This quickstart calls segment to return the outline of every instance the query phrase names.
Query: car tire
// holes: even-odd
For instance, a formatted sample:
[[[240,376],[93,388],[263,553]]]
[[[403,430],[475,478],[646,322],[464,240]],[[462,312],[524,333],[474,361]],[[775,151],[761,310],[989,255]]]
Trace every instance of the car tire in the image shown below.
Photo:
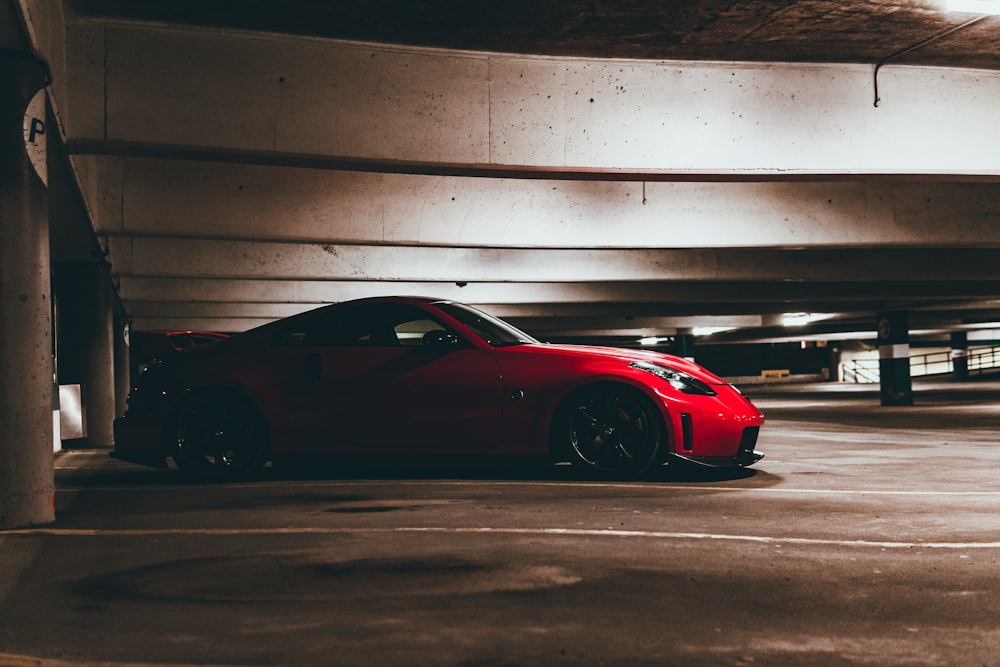
[[[184,403],[172,423],[172,457],[180,469],[195,478],[213,481],[235,481],[251,478],[260,472],[267,460],[268,448],[263,419],[253,405],[236,395],[222,392],[207,392],[194,395]]]
[[[575,392],[564,401],[556,415],[553,428],[554,446],[566,452],[572,464],[592,476],[617,479],[634,479],[640,477],[660,460],[663,427],[660,415],[650,400],[639,391],[623,385],[610,383],[590,386]]]

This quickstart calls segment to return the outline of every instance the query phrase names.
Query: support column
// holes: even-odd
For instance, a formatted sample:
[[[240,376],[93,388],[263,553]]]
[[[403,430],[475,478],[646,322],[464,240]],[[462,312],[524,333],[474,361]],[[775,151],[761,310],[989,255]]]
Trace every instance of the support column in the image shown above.
[[[47,117],[44,88],[48,78],[46,66],[19,44],[12,51],[11,44],[0,42],[0,528],[16,528],[54,521],[53,418],[53,369],[51,336],[50,273],[48,217],[47,171],[44,158]],[[0,10],[0,22],[6,21],[11,5],[6,2]]]
[[[116,412],[117,389],[115,384],[113,330],[114,317],[112,291],[109,266],[102,263],[57,263],[55,288],[59,306],[59,379],[61,384],[81,384],[87,447],[106,447],[113,444],[113,422]]]
[[[130,324],[128,316],[123,313],[114,315],[113,345],[114,356],[115,402],[115,417],[123,416],[127,406],[127,400],[131,385],[131,366],[129,356],[129,349],[127,337]]]
[[[969,379],[968,356],[968,336],[966,331],[958,331],[950,333],[951,349],[951,357],[953,369],[952,378],[955,381],[965,381]]]
[[[695,338],[692,329],[688,328],[679,328],[674,339],[673,354],[694,362],[694,342]]]
[[[913,405],[912,386],[910,371],[910,352],[908,328],[908,316],[906,312],[895,311],[879,313],[877,317],[877,338],[880,362],[881,405],[886,406],[904,406]]]
[[[88,270],[87,300],[90,305],[86,312],[85,323],[88,341],[86,374],[87,384],[86,407],[88,419],[87,446],[96,447],[109,447],[114,443],[113,424],[116,413],[116,389],[114,367],[113,323],[114,319],[110,266],[103,264],[87,265]]]
[[[828,348],[829,380],[832,382],[841,382],[840,372],[840,368],[842,356],[842,352],[839,345],[830,345]]]

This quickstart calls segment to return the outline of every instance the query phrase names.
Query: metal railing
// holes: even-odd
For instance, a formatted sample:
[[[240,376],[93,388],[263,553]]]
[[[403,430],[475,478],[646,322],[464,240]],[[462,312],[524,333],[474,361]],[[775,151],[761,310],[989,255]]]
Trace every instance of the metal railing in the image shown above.
[[[910,377],[950,374],[954,372],[954,363],[950,351],[938,351],[910,357]],[[851,383],[878,383],[880,379],[879,359],[858,359],[840,363],[840,377],[842,382]],[[1000,368],[1000,347],[970,349],[967,359],[968,372],[971,376]]]
[[[1000,367],[1000,347],[990,347],[977,350],[969,355],[968,360],[969,373],[981,374],[985,371],[995,369]]]
[[[878,383],[880,380],[879,360],[862,360],[852,360],[840,363],[840,369],[839,376],[842,382],[859,384],[868,383]]]
[[[945,350],[910,357],[910,373],[911,377],[919,377],[931,375],[936,375],[952,373],[954,369],[954,364],[952,359],[950,350]]]

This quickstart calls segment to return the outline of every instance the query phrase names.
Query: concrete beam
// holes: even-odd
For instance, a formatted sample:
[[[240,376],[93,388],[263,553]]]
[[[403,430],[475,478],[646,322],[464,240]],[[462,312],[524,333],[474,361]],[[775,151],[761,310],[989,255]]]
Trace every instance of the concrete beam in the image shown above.
[[[95,179],[95,229],[104,235],[146,235],[319,242],[562,247],[704,247],[896,245],[957,245],[1000,247],[1000,183],[944,182],[940,183],[839,181],[753,182],[638,182],[539,180],[382,174],[173,160],[103,157],[93,163],[78,155],[79,171]]]
[[[162,318],[168,313],[177,318],[274,319],[288,317],[320,307],[321,304],[252,303],[210,302],[157,302],[137,301],[131,304],[129,312],[133,319],[152,318]]]
[[[188,317],[172,315],[165,317],[141,317],[133,318],[131,322],[131,330],[136,331],[150,330],[155,331],[163,330],[180,331],[202,331],[226,333],[239,333],[272,322],[275,318],[236,318],[214,317]]]
[[[670,304],[633,305],[593,303],[591,304],[546,304],[533,307],[522,305],[473,304],[497,316],[516,321],[534,331],[545,331],[564,326],[575,329],[594,328],[609,330],[616,329],[649,329],[662,330],[698,326],[761,326],[762,318],[758,315],[694,315],[672,316]],[[318,308],[321,304],[141,302],[134,302],[130,310],[133,322],[142,322],[143,326],[135,328],[148,328],[147,323],[158,322],[157,328],[179,328],[175,323],[212,320],[229,322],[227,330],[242,330],[264,322],[291,316]]]
[[[563,335],[584,335],[578,332],[603,332],[599,335],[640,332],[665,333],[675,334],[679,329],[689,329],[695,327],[758,327],[762,325],[761,316],[741,315],[719,315],[713,316],[660,317],[615,317],[603,316],[588,318],[560,317],[509,317],[511,321],[524,330],[542,335],[553,332]]]
[[[742,304],[711,304],[693,308],[671,303],[643,304],[523,304],[501,305],[472,303],[542,338],[667,336],[695,327],[758,328],[772,322],[777,315],[738,314]],[[139,303],[132,324],[133,329],[183,329],[237,332],[267,323],[282,315],[283,310],[262,303],[256,317],[253,304],[242,304],[242,308],[227,304],[177,304]],[[914,311],[914,320],[924,338],[937,329],[945,332],[959,330],[995,330],[999,321],[993,301],[964,304],[961,309],[929,308]],[[863,332],[860,337],[875,336],[869,329],[870,311],[879,305],[879,301],[847,305],[857,311],[806,327],[792,328],[778,327],[784,337],[811,335],[819,338],[839,336],[835,332]],[[312,309],[317,305],[301,305],[291,309],[298,312]],[[988,334],[977,334],[977,340],[997,340]],[[789,303],[784,310],[775,313],[796,311],[796,305]],[[772,306],[765,306],[761,312],[771,312]],[[745,334],[739,334],[737,340],[745,340]],[[969,323],[972,316],[976,323]]]
[[[902,276],[918,276],[925,280],[972,280],[1000,278],[1000,249],[962,248],[943,253],[933,249],[881,248],[830,250],[727,249],[569,249],[489,248],[448,248],[425,246],[368,246],[138,238],[113,238],[110,245],[116,271],[123,277],[257,278],[283,280],[361,280],[417,282],[564,282],[678,280],[834,281],[851,282],[898,280]]]
[[[635,336],[633,337],[674,335],[681,329],[688,330],[692,327],[710,326],[727,327],[759,327],[762,319],[758,316],[730,316],[696,316],[680,318],[638,318],[633,320],[601,318],[589,320],[568,320],[560,318],[507,318],[509,322],[529,333],[543,339],[549,336],[572,337]],[[132,330],[186,330],[236,333],[269,323],[275,318],[208,316],[185,316],[176,313],[165,317],[137,316],[132,319]]]
[[[732,302],[736,298],[754,308],[769,303],[841,303],[851,298],[869,300],[916,299],[933,302],[943,297],[974,299],[1000,294],[1000,280],[938,281],[815,282],[757,281],[673,281],[557,283],[477,282],[461,287],[453,282],[429,282],[301,281],[257,279],[147,278],[122,277],[120,281],[120,294],[134,306],[164,304],[163,309],[201,303],[213,309],[227,304],[258,304],[265,308],[282,304],[321,305],[345,300],[390,294],[422,295],[480,304],[526,314],[542,314],[578,306],[600,306],[601,310],[671,304],[689,309],[693,306]],[[974,305],[960,300],[957,307],[970,307]]]
[[[79,59],[106,65],[105,105],[89,105],[106,111],[103,119],[82,115],[70,138],[223,147],[248,151],[333,155],[455,163],[630,168],[789,173],[1000,173],[1000,138],[994,130],[994,101],[1000,91],[1000,72],[950,69],[946,77],[934,68],[885,66],[879,71],[880,106],[875,108],[873,68],[864,65],[642,61],[528,57],[374,45],[281,35],[191,29],[109,22],[102,39],[89,39],[83,22],[69,21],[70,48]],[[71,81],[68,98],[99,100],[87,81]]]

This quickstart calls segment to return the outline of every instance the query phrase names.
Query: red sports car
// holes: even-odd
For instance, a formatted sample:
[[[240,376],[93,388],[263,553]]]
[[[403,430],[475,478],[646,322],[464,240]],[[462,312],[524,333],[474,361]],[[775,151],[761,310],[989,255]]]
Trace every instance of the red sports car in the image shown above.
[[[131,331],[129,338],[131,370],[134,377],[145,371],[154,360],[163,359],[177,352],[218,341],[227,338],[227,334],[213,332],[191,331],[173,331],[149,330],[147,331]]]
[[[170,456],[180,468],[205,479],[242,479],[253,475],[269,461],[320,455],[442,455],[547,456],[556,461],[569,461],[601,476],[634,478],[674,458],[719,467],[751,465],[763,456],[754,449],[763,416],[736,388],[696,364],[674,356],[637,350],[546,344],[481,311],[456,302],[429,298],[387,297],[344,302],[283,319],[210,345],[181,352],[151,366],[132,389],[126,414],[115,422],[116,458],[164,468]]]

